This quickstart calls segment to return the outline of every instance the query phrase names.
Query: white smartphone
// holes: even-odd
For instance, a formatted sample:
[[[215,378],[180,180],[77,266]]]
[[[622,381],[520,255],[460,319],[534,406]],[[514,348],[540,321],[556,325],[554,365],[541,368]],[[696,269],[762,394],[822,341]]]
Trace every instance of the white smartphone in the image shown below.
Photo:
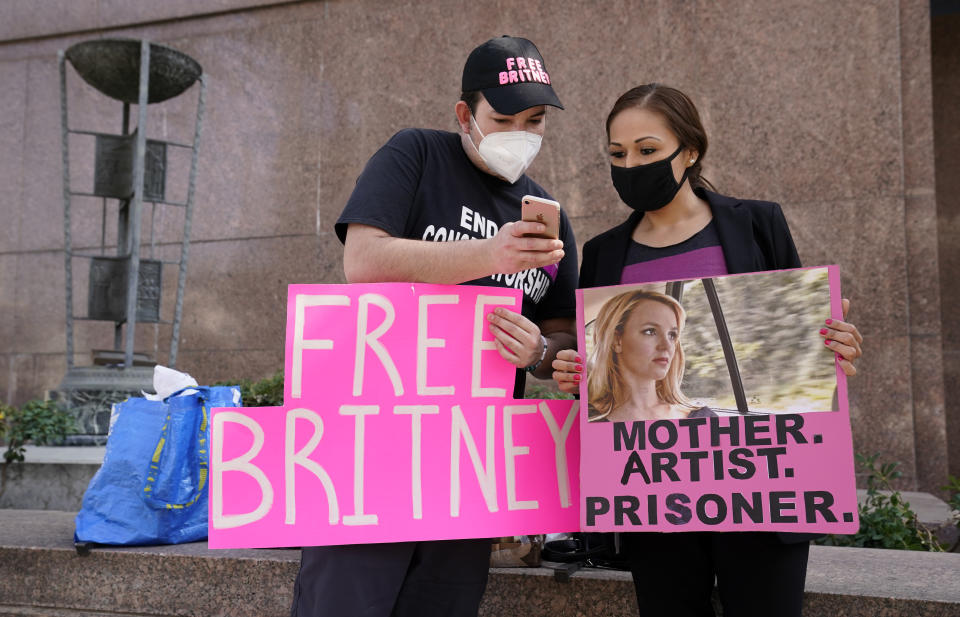
[[[543,234],[525,234],[529,236],[553,239],[559,239],[560,215],[560,204],[556,201],[526,194],[522,199],[521,206],[521,217],[523,221],[543,223],[547,229]]]

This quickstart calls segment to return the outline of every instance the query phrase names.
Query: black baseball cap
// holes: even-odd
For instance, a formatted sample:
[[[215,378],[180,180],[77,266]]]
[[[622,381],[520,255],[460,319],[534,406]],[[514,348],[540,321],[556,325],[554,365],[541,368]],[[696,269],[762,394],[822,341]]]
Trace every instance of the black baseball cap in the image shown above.
[[[495,110],[501,114],[512,115],[536,105],[549,105],[564,109],[554,91],[542,57],[535,45],[528,39],[504,35],[487,41],[471,52],[464,66],[461,88],[463,92],[480,91]]]

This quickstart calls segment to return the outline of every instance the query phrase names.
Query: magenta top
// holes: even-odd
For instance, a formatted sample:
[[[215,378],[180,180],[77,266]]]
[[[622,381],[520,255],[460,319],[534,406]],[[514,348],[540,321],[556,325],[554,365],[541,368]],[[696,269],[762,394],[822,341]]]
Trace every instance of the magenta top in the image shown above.
[[[709,224],[689,238],[679,243],[664,247],[651,247],[635,242],[631,242],[622,272],[620,283],[625,284],[713,277],[728,274],[723,253],[716,230],[715,224],[712,219]]]
[[[695,250],[674,256],[660,258],[624,266],[621,278],[621,284],[637,283],[662,280],[667,281],[695,278],[706,278],[728,274],[721,246],[715,246]]]

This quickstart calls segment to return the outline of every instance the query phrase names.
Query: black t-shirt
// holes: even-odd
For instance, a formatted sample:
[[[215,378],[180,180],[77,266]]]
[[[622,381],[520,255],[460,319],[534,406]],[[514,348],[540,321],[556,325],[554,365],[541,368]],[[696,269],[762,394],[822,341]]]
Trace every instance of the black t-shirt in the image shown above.
[[[525,175],[512,184],[479,170],[468,158],[458,135],[452,132],[423,129],[404,129],[393,136],[367,163],[345,208],[335,226],[338,237],[344,243],[348,224],[359,223],[379,228],[396,237],[432,241],[452,241],[485,238],[495,236],[502,224],[519,220],[521,198],[527,194],[549,198],[549,194]],[[559,264],[508,275],[497,274],[463,284],[518,288],[524,292],[522,314],[536,323],[550,318],[575,316],[575,291],[577,284],[577,256],[574,235],[566,214],[561,211],[560,238],[564,244],[565,257]],[[523,381],[520,371],[516,388],[522,393]]]

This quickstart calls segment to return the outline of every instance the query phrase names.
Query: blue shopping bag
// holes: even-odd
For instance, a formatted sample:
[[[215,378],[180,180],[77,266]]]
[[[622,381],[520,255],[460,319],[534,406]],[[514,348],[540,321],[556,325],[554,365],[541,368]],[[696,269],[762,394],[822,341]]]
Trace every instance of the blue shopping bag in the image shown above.
[[[131,398],[114,406],[115,418],[108,437],[103,464],[89,484],[76,520],[75,541],[115,545],[174,544],[202,540],[207,537],[208,502],[209,420],[210,409],[216,407],[235,407],[240,405],[239,387],[191,387],[162,401],[152,401],[142,398]]]

